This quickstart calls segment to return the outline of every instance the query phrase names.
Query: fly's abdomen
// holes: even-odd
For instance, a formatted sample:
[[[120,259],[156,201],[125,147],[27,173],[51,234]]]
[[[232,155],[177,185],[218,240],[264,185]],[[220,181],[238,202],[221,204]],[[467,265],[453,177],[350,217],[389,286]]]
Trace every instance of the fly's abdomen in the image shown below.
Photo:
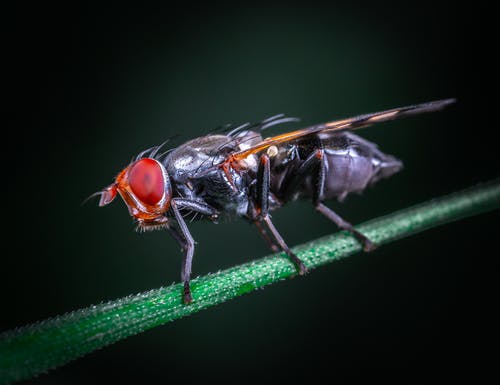
[[[324,151],[324,155],[323,160],[326,173],[325,178],[324,198],[328,199],[335,198],[342,200],[348,194],[354,192],[358,193],[363,191],[367,186],[372,184],[381,179],[386,178],[401,170],[402,166],[402,162],[391,155],[386,154],[379,150],[375,144],[351,133],[344,133],[322,139],[322,144]]]
[[[314,197],[317,193],[319,179],[318,174],[320,167],[313,167],[307,175],[298,176],[296,172],[307,159],[316,154],[318,150],[323,150],[323,156],[319,161],[325,173],[324,184],[322,191],[322,199],[331,199],[335,198],[342,200],[350,193],[360,193],[368,186],[401,170],[402,162],[391,155],[386,154],[379,150],[375,144],[349,132],[342,133],[322,133],[315,138],[297,144],[298,159],[291,163],[292,170],[288,168],[281,180],[280,185],[275,187],[275,191],[279,190],[277,195],[282,197],[286,200],[293,200],[299,197]],[[291,192],[289,186],[296,186],[296,190]],[[299,184],[295,178],[302,178]]]
[[[349,192],[362,191],[368,184],[373,175],[373,167],[371,159],[365,157],[347,153],[340,153],[326,149],[324,153],[323,161],[326,169],[324,197],[327,199],[344,195]]]
[[[390,176],[400,170],[402,166],[401,162],[393,157],[387,156],[382,159],[375,157],[367,157],[356,154],[341,154],[326,150],[324,158],[326,173],[324,194],[324,198],[329,199],[337,197],[342,200],[348,193],[355,192],[360,193],[369,185],[374,183],[379,180]]]

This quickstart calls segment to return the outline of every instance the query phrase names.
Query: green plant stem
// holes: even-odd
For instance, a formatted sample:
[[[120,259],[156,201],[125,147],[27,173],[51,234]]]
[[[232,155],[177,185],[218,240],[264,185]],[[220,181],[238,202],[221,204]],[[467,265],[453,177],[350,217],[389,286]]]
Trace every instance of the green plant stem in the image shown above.
[[[285,255],[281,254],[267,257],[192,280],[192,291],[194,302],[190,305],[183,305],[181,300],[182,284],[176,284],[93,306],[4,333],[0,335],[0,382],[4,383],[29,378],[37,374],[66,363],[90,352],[130,336],[188,315],[278,281],[295,275],[295,268]],[[497,180],[379,218],[356,227],[376,244],[380,245],[433,227],[500,207],[500,180]],[[295,252],[304,262],[311,269],[353,254],[362,249],[355,238],[346,232],[340,232],[294,248]]]

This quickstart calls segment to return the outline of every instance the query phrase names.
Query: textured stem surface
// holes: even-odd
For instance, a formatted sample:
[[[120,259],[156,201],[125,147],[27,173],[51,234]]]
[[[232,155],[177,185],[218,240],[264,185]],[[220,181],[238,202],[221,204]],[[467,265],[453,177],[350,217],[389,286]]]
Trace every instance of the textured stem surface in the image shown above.
[[[176,284],[90,307],[0,334],[0,383],[7,383],[27,378],[61,365],[102,347],[162,324],[185,316],[294,275],[296,271],[293,265],[284,254],[267,257],[193,280],[192,285],[193,304],[185,306],[182,302],[182,284]],[[469,216],[500,208],[500,180],[493,181],[370,221],[355,228],[370,238],[377,246],[424,230]],[[311,269],[353,254],[362,249],[354,237],[343,231],[296,247],[292,249],[302,260]]]

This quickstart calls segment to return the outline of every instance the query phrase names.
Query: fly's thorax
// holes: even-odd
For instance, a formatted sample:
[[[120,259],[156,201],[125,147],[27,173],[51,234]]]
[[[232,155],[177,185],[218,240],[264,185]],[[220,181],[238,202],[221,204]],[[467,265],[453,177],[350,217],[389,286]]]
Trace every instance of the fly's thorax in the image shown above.
[[[175,194],[189,199],[198,200],[202,200],[211,206],[217,209],[226,216],[236,216],[246,212],[248,204],[248,192],[249,178],[247,172],[238,172],[233,169],[229,169],[229,177],[220,167],[215,167],[203,173],[182,182],[174,181],[174,188]]]
[[[246,149],[261,141],[262,137],[259,133],[247,130],[238,133],[232,136],[224,135],[210,135],[197,138],[187,142],[177,148],[168,155],[164,162],[164,165],[173,183],[181,189],[193,190],[200,181],[205,181],[210,180],[214,185],[219,187],[220,183],[229,183],[220,171],[219,165],[232,153]],[[256,155],[252,155],[243,160],[238,171],[257,170],[258,162]],[[237,181],[240,179],[239,172],[232,176]]]
[[[218,135],[211,135],[194,139],[178,147],[168,155],[164,162],[165,167],[171,179],[174,195],[190,199],[201,199],[220,211],[230,215],[246,211],[248,203],[248,170],[258,166],[255,158],[247,159],[248,163],[242,168],[238,170],[230,169],[227,175],[220,166],[230,154],[253,145],[260,135],[247,131],[234,136]]]
[[[167,157],[164,162],[165,167],[172,180],[179,183],[183,183],[207,172],[224,159],[224,156],[231,151],[231,144],[226,135],[210,135],[191,140],[173,150]]]

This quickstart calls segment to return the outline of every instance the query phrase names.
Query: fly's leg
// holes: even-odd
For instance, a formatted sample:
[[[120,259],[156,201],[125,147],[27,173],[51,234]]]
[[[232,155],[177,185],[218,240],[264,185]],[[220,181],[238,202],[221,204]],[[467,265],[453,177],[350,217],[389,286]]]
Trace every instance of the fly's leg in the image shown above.
[[[184,250],[181,272],[181,278],[183,282],[183,301],[186,305],[192,302],[192,297],[190,287],[190,279],[195,243],[177,206],[175,199],[172,199],[171,205],[171,209],[173,212],[180,229],[181,236],[173,237],[184,240],[179,242]]]
[[[270,157],[266,154],[262,154],[259,160],[259,163],[257,177],[257,189],[258,209],[260,210],[260,214],[261,218],[268,216],[269,203],[270,183]]]
[[[266,223],[266,224],[270,231],[282,250],[286,253],[295,266],[299,275],[304,275],[309,271],[305,265],[289,248],[275,227],[270,218],[269,215],[267,215],[261,219]]]
[[[328,207],[323,204],[324,196],[325,181],[327,172],[324,160],[324,151],[321,147],[313,153],[306,159],[298,170],[295,177],[286,188],[286,195],[293,194],[296,189],[303,181],[307,176],[316,171],[317,173],[316,187],[313,192],[313,203],[316,210],[332,221],[341,229],[346,230],[353,234],[363,246],[364,251],[368,252],[374,250],[375,246],[365,235],[353,228],[352,224],[346,221]]]
[[[307,273],[307,269],[303,262],[291,251],[275,227],[270,218],[268,213],[269,205],[270,183],[270,158],[264,153],[260,158],[257,179],[257,194],[259,214],[259,220],[265,223],[270,231],[277,245],[273,242],[270,243],[274,244],[273,250],[279,246],[280,249],[286,253],[295,266],[299,275],[303,275]],[[262,235],[267,239],[267,233],[261,231]]]
[[[253,223],[270,249],[275,253],[277,253],[282,250],[270,236],[262,224],[260,217],[261,210],[259,209],[258,215],[254,202],[250,201],[249,204],[249,209],[248,213],[251,218],[254,218]]]
[[[187,241],[182,234],[177,228],[172,226],[168,226],[167,230],[176,241],[178,242],[182,249],[183,255],[183,259],[181,271],[181,278],[184,282],[183,293],[183,301],[186,305],[192,302],[192,297],[190,289],[189,281],[191,269],[192,259],[194,252],[194,242],[191,237],[191,242]]]
[[[322,203],[318,202],[315,206],[316,210],[324,215],[329,219],[335,223],[339,228],[346,230],[353,234],[363,246],[363,251],[368,252],[373,251],[376,247],[370,239],[360,232],[353,228],[352,224],[346,221],[333,211]]]
[[[187,248],[186,242],[179,230],[177,228],[173,226],[173,222],[168,224],[166,228],[169,233],[178,243],[180,245],[183,252],[186,252]]]
[[[255,220],[254,223],[262,237],[263,237],[265,241],[272,251],[275,253],[279,252],[281,250],[279,246],[273,241],[260,221],[261,220]]]
[[[194,212],[199,213],[207,217],[212,220],[218,219],[218,211],[206,203],[200,200],[193,200],[182,198],[174,198],[177,208],[182,210],[183,209],[189,210]]]
[[[216,219],[219,213],[212,207],[201,201],[190,200],[182,198],[174,198],[171,202],[171,209],[173,212],[180,231],[179,231],[173,227],[168,228],[173,237],[179,242],[184,251],[184,254],[181,271],[181,278],[183,282],[183,300],[186,305],[192,302],[192,297],[190,287],[190,280],[195,243],[183,218],[179,210],[181,209],[185,209],[193,211],[209,217],[212,219]]]

